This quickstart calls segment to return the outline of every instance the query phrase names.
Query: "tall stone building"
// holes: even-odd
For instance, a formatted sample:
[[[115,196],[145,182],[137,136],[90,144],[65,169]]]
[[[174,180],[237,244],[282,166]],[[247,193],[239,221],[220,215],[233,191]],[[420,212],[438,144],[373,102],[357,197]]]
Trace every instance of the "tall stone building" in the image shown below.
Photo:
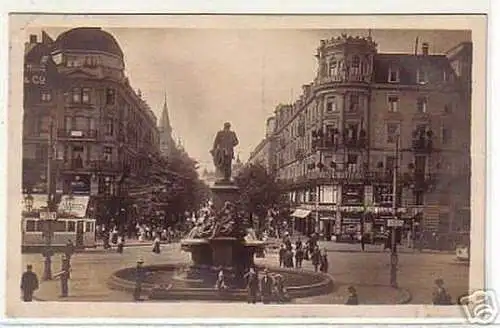
[[[461,44],[447,54],[430,54],[430,44],[423,43],[419,52],[414,54],[400,54],[378,53],[376,44],[372,39],[344,35],[321,42],[317,50],[318,70],[314,82],[304,85],[300,99],[289,105],[281,105],[276,108],[272,155],[266,155],[261,144],[254,152],[274,162],[279,178],[288,185],[290,202],[294,207],[295,228],[306,233],[317,231],[328,238],[334,234],[339,238],[364,233],[375,237],[388,228],[388,219],[393,218],[392,185],[393,172],[396,168],[397,185],[396,200],[399,218],[406,220],[403,229],[416,229],[446,233],[468,230],[470,217],[470,127],[471,105],[470,99],[472,47],[470,43]]]
[[[23,143],[23,189],[26,194],[50,194],[54,200],[70,195],[74,197],[86,197],[90,200],[87,214],[105,222],[114,217],[115,221],[125,220],[128,214],[139,215],[123,205],[134,203],[127,194],[134,178],[148,171],[149,155],[159,153],[159,138],[156,117],[142,97],[141,93],[134,90],[125,74],[124,55],[115,37],[99,28],[74,28],[61,34],[54,40],[44,31],[40,41],[36,35],[31,35],[25,49]],[[46,169],[50,161],[51,169]]]

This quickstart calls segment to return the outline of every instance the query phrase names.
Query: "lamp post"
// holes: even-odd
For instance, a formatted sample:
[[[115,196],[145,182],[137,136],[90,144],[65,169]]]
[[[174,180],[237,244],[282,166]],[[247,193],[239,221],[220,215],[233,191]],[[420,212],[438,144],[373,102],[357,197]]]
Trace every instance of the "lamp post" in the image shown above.
[[[399,144],[400,140],[399,134],[396,138],[396,140],[394,152],[395,156],[395,160],[393,168],[392,187],[392,201],[393,217],[395,223],[398,219],[397,208],[397,174],[399,163]],[[391,232],[391,253],[390,258],[391,262],[390,277],[390,283],[392,287],[397,288],[397,273],[398,257],[396,241],[396,225],[393,224]]]
[[[51,117],[49,127],[48,153],[47,162],[47,212],[40,212],[41,218],[41,222],[43,222],[43,236],[45,244],[42,256],[43,255],[45,259],[44,264],[44,273],[42,279],[45,280],[52,280],[51,262],[51,258],[54,253],[52,249],[53,228],[53,224],[56,218],[55,205],[55,201],[53,193],[52,163],[54,152],[54,141],[53,135],[54,123]]]

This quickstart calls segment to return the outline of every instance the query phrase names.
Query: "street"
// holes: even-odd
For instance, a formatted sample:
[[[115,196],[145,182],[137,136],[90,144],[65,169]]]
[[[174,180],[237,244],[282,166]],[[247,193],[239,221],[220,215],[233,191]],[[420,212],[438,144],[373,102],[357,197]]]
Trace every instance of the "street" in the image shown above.
[[[332,294],[293,300],[297,303],[342,304],[345,300],[347,286],[352,285],[358,289],[361,304],[394,304],[402,302],[411,293],[410,304],[430,304],[435,278],[440,277],[444,279],[447,288],[454,299],[467,292],[468,278],[468,264],[456,262],[453,254],[443,253],[400,253],[398,278],[399,286],[403,290],[396,290],[389,287],[389,253],[380,251],[378,247],[373,247],[367,252],[359,252],[359,245],[338,244],[330,242],[321,242],[320,247],[328,249],[329,272],[334,279],[336,288]],[[179,243],[162,245],[162,254],[153,254],[150,245],[126,247],[123,254],[119,254],[114,250],[95,249],[75,254],[72,258],[72,267],[69,298],[65,299],[59,298],[59,280],[42,282],[40,288],[35,294],[35,299],[47,301],[112,301],[116,302],[132,300],[132,294],[108,289],[106,282],[113,272],[121,268],[134,266],[137,259],[142,258],[146,265],[164,263],[188,264],[190,260],[189,254],[180,250]],[[32,264],[35,271],[40,278],[44,267],[41,254],[22,254],[23,265]],[[274,267],[278,265],[277,254],[269,251],[264,259],[256,258],[256,264]],[[53,272],[57,272],[61,264],[61,256],[59,254],[53,258]],[[310,260],[303,263],[303,270],[313,270]]]

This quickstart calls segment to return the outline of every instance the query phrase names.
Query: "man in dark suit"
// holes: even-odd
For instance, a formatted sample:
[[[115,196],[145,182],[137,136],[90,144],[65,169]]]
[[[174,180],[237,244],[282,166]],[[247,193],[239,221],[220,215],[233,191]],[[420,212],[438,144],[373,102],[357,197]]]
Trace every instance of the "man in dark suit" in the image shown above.
[[[260,286],[261,292],[262,302],[265,304],[269,304],[272,298],[273,290],[274,283],[272,278],[269,274],[267,267],[264,271],[264,276],[262,277]]]
[[[250,267],[249,272],[247,272],[245,276],[247,281],[247,298],[248,303],[250,303],[255,304],[257,300],[257,295],[259,287],[259,283],[258,276],[254,269]]]
[[[224,175],[224,180],[229,181],[231,177],[231,164],[234,157],[234,147],[238,145],[239,143],[238,139],[234,131],[229,130],[231,126],[229,122],[225,122],[223,130],[219,131],[216,136],[214,142],[212,150],[209,152],[213,155],[214,163],[218,171]]]
[[[23,273],[21,280],[21,284],[20,287],[22,291],[23,295],[23,301],[26,302],[31,302],[32,300],[33,294],[35,290],[39,288],[39,283],[37,275],[32,271],[32,265],[27,265],[27,271]]]

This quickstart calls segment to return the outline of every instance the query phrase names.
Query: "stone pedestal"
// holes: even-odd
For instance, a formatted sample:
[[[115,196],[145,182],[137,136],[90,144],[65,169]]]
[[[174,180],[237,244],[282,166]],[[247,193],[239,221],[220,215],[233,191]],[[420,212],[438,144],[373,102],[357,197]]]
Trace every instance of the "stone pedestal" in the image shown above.
[[[223,181],[218,181],[213,184],[210,188],[212,192],[212,197],[215,208],[217,211],[223,208],[225,202],[228,201],[234,203],[238,200],[239,196],[239,189],[233,182],[229,181],[221,180]]]

